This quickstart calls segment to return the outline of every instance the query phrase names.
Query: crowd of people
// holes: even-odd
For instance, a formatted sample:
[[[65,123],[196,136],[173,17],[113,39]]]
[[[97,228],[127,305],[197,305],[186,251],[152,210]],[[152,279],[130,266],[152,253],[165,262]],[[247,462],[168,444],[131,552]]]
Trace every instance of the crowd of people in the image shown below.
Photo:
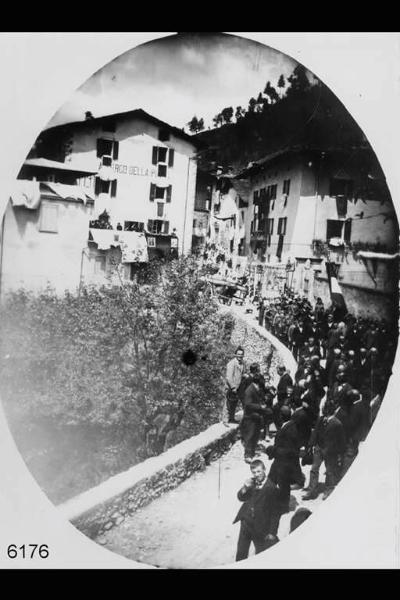
[[[239,427],[246,462],[250,465],[252,476],[239,491],[238,498],[244,503],[237,517],[241,524],[236,560],[247,558],[251,541],[258,552],[276,542],[280,515],[289,512],[290,491],[294,488],[305,490],[302,499],[306,501],[316,498],[321,492],[319,477],[321,466],[325,466],[325,482],[322,499],[326,499],[349,468],[358,453],[359,444],[364,441],[375,418],[386,389],[394,360],[397,343],[397,326],[384,321],[356,316],[335,307],[325,308],[319,297],[313,308],[307,299],[291,294],[284,294],[279,298],[268,301],[264,299],[259,303],[258,322],[289,348],[297,362],[297,370],[293,374],[282,364],[277,367],[277,384],[272,386],[270,373],[261,373],[260,363],[245,364],[243,347],[237,348],[235,357],[228,363],[226,377],[228,422],[235,422],[237,406],[242,405],[243,414]],[[261,459],[264,452],[271,462],[268,474],[264,463]],[[302,468],[311,464],[310,476],[307,483]]]

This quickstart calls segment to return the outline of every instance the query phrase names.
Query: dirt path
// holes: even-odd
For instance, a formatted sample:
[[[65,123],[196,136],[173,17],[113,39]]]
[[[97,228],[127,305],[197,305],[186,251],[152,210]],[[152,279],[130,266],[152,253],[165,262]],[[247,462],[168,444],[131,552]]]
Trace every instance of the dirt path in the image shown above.
[[[237,499],[236,495],[238,490],[250,474],[249,467],[243,460],[243,447],[238,441],[224,457],[208,466],[205,471],[196,473],[177,488],[165,494],[126,519],[121,525],[110,530],[100,542],[108,549],[134,560],[166,568],[209,568],[234,562],[239,528],[239,523],[232,524],[241,503]],[[290,519],[298,505],[302,504],[301,491],[292,491],[291,504],[291,512],[281,518],[279,533],[280,540],[288,534]],[[322,501],[320,497],[315,500],[303,504],[312,510]],[[271,464],[263,454],[263,459],[268,469]],[[309,466],[303,470],[308,478]]]

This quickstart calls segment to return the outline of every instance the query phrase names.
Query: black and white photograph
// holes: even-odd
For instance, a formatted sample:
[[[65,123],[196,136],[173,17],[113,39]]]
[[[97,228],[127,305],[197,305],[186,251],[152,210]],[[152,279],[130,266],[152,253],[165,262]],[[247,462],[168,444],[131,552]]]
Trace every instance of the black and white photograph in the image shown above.
[[[119,53],[90,73],[27,140],[11,184],[2,189],[0,251],[0,407],[5,427],[0,456],[14,500],[24,495],[22,477],[8,468],[10,444],[14,445],[25,478],[43,498],[59,533],[66,526],[71,557],[58,557],[58,566],[73,567],[73,543],[99,554],[97,568],[129,568],[183,569],[400,567],[399,451],[396,365],[399,313],[399,228],[397,202],[377,148],[334,88],[306,60],[307,52],[288,53],[274,46],[274,36],[194,32],[156,35]],[[20,528],[2,540],[0,568],[44,568],[53,551],[47,533],[33,539]],[[371,550],[352,565],[342,558],[338,540],[351,539],[351,523],[357,523]],[[395,514],[390,549],[382,549],[386,515]],[[19,506],[0,490],[2,518]],[[385,78],[380,72],[375,104],[379,114]],[[386,77],[399,81],[399,70],[388,59]],[[307,34],[320,49],[331,34]],[[363,100],[349,73],[344,74],[347,89]],[[43,518],[43,509],[32,500],[32,520]],[[389,503],[378,511],[373,498]],[[364,503],[375,507],[369,520]],[[302,47],[309,37],[293,37]],[[328,549],[337,534],[335,555]]]

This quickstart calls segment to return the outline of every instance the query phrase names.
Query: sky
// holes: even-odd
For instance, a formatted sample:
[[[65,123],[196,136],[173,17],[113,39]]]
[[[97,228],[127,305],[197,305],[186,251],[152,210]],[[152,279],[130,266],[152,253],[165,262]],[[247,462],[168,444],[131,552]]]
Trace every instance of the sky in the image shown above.
[[[288,56],[259,43],[241,37],[224,34],[196,34],[190,33],[170,36],[140,45],[125,53],[106,65],[85,82],[57,112],[47,126],[52,126],[72,121],[84,120],[85,111],[91,111],[94,117],[141,108],[156,117],[176,127],[183,128],[194,115],[204,119],[206,127],[212,126],[212,118],[224,108],[231,106],[235,109],[240,105],[247,108],[248,101],[252,96],[256,98],[268,80],[275,86],[281,73],[286,77],[292,72],[297,63]]]

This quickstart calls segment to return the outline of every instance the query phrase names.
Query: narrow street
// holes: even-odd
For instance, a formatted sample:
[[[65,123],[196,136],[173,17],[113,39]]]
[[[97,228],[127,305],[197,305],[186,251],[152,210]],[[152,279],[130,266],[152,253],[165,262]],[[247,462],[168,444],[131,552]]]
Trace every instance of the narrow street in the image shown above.
[[[236,545],[239,532],[239,523],[232,523],[241,504],[235,495],[243,483],[250,475],[249,466],[243,461],[243,449],[240,441],[235,443],[227,454],[207,467],[205,471],[196,473],[177,488],[165,494],[126,519],[121,525],[110,530],[100,539],[95,540],[111,550],[133,560],[165,568],[210,568],[233,563],[235,559]],[[302,504],[301,498],[302,490],[293,490],[291,496],[291,512],[281,518],[279,536],[281,540],[288,535],[290,520],[296,508]],[[303,503],[313,512],[322,501],[321,493],[316,500]],[[268,469],[271,464],[263,453],[262,457]],[[303,469],[308,481],[310,466]]]

